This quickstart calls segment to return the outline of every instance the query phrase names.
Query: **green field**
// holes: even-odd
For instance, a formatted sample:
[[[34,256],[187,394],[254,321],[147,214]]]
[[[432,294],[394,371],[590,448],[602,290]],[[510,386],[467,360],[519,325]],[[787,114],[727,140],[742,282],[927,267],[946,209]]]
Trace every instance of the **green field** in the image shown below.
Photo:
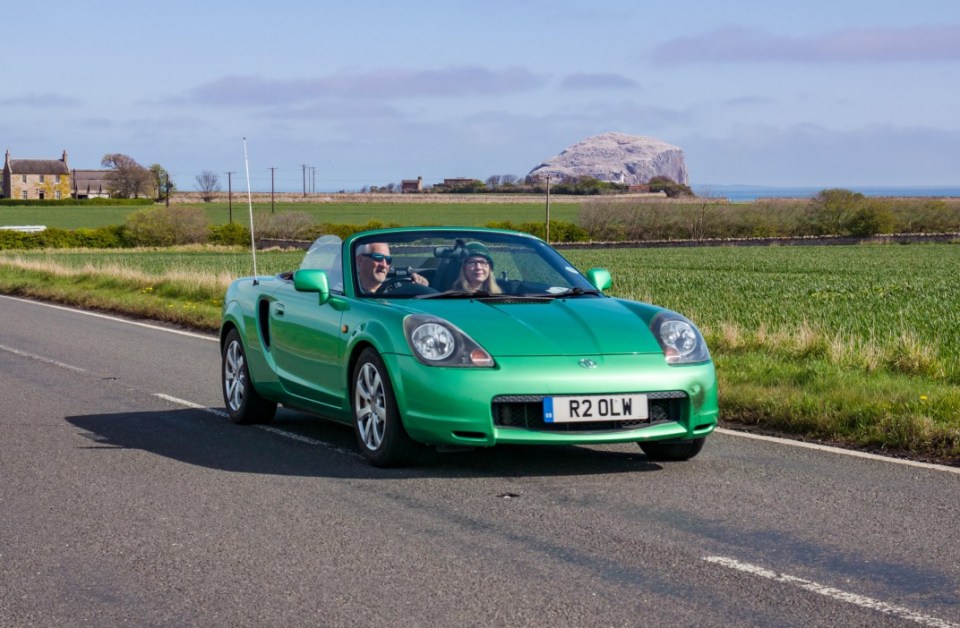
[[[832,343],[897,348],[906,339],[918,342],[926,359],[954,383],[960,383],[960,285],[955,274],[960,265],[960,246],[945,244],[915,244],[909,245],[769,247],[721,247],[652,249],[564,250],[565,255],[580,268],[598,265],[615,269],[614,292],[635,300],[650,301],[684,313],[719,335],[723,328],[736,329],[743,335],[783,332],[816,331]]]
[[[412,201],[400,203],[276,203],[275,212],[302,212],[308,214],[318,223],[346,224],[365,224],[374,218],[385,224],[412,225],[451,225],[482,226],[492,221],[508,220],[514,223],[531,222],[543,222],[545,215],[545,203],[518,203],[503,205],[482,202],[418,203]],[[66,229],[89,228],[123,224],[129,215],[141,208],[125,206],[72,206],[57,207],[11,206],[0,208],[0,225],[41,225]],[[249,208],[246,200],[237,196],[231,210],[228,203],[222,202],[178,205],[182,207],[201,207],[212,225],[225,224],[232,221],[249,227]],[[567,203],[551,204],[551,220],[576,222],[579,203]],[[272,206],[268,203],[253,203],[254,214],[270,214]]]
[[[955,269],[960,267],[960,246],[945,244],[896,245],[687,248],[565,248],[560,251],[579,268],[608,267],[613,273],[612,295],[656,303],[688,315],[704,330],[715,359],[720,377],[722,418],[726,422],[960,464],[960,282],[955,281]],[[224,285],[236,276],[251,274],[251,258],[247,251],[196,247],[172,250],[62,251],[0,252],[0,291],[145,316],[211,330],[217,327]],[[303,253],[269,251],[257,255],[260,275],[295,268]]]

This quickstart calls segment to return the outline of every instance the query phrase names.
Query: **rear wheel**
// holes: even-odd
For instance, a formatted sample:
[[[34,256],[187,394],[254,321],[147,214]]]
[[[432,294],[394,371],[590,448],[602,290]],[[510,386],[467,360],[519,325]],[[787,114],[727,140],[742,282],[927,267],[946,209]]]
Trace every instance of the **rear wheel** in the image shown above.
[[[255,389],[250,377],[244,350],[239,333],[234,329],[227,334],[222,355],[222,389],[225,405],[232,422],[239,424],[270,423],[275,415],[277,403],[261,397]]]
[[[663,441],[643,442],[637,443],[649,459],[656,461],[682,461],[690,459],[696,456],[702,449],[705,442],[705,438],[699,438],[690,440],[678,441]]]
[[[402,466],[414,462],[422,447],[409,437],[403,426],[388,373],[380,356],[374,349],[367,347],[361,354],[354,369],[353,378],[353,404],[355,433],[360,453],[370,464],[380,467]]]

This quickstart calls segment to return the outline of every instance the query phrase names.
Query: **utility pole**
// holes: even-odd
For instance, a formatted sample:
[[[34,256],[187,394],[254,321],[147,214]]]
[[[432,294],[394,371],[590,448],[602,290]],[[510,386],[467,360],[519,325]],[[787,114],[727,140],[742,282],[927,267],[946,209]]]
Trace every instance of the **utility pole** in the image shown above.
[[[228,197],[229,219],[229,223],[232,224],[232,174],[235,172],[225,172],[228,176]]]
[[[550,239],[550,177],[549,173],[546,177],[547,184],[546,189],[546,210],[545,239],[549,245]]]
[[[305,197],[307,196],[306,179],[306,171],[307,167],[304,163],[302,166],[303,188],[303,196]]]
[[[275,191],[274,183],[275,167],[270,167],[271,173],[271,213],[274,213],[275,207],[275,194],[274,189]]]

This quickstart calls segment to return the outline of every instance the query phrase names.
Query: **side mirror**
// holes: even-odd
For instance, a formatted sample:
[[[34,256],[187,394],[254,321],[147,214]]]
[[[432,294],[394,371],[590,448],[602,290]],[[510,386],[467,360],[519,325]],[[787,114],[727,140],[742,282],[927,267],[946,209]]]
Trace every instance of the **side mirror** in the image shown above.
[[[319,304],[324,304],[329,300],[330,294],[327,277],[325,271],[314,269],[301,269],[294,272],[293,281],[295,290],[302,292],[318,292]]]
[[[597,289],[601,291],[608,289],[612,286],[612,279],[609,271],[604,268],[591,268],[586,273],[586,277],[591,284]]]

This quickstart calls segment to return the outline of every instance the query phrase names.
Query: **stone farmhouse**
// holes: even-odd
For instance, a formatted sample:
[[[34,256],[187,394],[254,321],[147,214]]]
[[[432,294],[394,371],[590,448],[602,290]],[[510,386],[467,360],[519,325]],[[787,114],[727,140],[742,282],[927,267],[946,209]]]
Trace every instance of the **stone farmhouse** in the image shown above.
[[[110,198],[110,192],[107,179],[109,170],[69,170],[67,151],[63,151],[62,159],[13,159],[7,149],[3,169],[0,198],[32,200],[57,200],[71,198]]]
[[[3,198],[57,200],[71,197],[71,179],[65,150],[61,159],[12,159],[7,149],[3,170]]]

